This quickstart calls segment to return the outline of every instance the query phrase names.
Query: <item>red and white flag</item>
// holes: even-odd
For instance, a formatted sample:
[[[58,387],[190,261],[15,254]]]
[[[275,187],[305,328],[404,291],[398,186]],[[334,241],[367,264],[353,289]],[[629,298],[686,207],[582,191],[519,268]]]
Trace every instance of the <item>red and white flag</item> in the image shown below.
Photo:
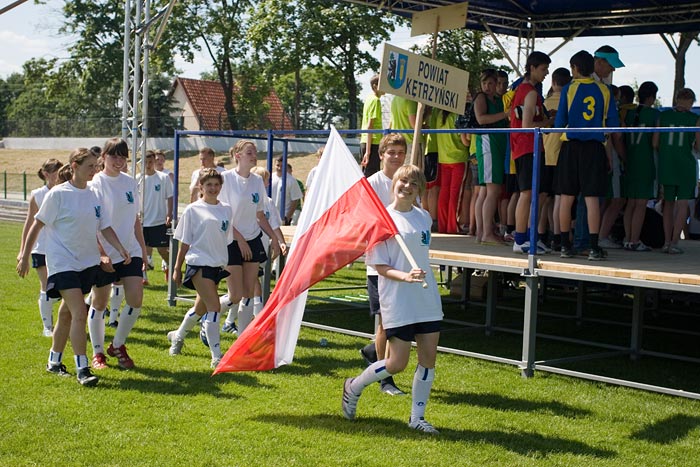
[[[332,128],[311,189],[307,195],[285,267],[265,307],[226,352],[213,374],[235,371],[269,370],[292,362],[309,288],[359,257],[376,244],[397,234],[396,226],[372,188],[362,174],[356,161],[336,130]]]

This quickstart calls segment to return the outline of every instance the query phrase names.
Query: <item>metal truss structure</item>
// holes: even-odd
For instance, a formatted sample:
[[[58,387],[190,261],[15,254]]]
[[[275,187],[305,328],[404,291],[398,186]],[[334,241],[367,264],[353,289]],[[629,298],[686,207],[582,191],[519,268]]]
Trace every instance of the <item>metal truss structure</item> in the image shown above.
[[[123,68],[122,117],[122,138],[129,143],[133,155],[131,168],[132,176],[136,173],[137,154],[145,154],[148,135],[148,94],[149,72],[149,54],[157,45],[164,30],[176,0],[171,0],[166,7],[151,15],[151,0],[124,0],[124,45]],[[144,166],[139,172],[145,173]]]
[[[597,0],[577,1],[541,0],[534,2],[527,0],[473,0],[469,2],[465,27],[522,38],[529,37],[545,38],[552,37],[601,36],[668,33],[690,31],[697,31],[700,27],[700,3],[696,0],[639,0],[635,1],[625,0],[607,1]],[[464,2],[463,0],[344,0],[351,3],[367,5],[408,17],[417,12]]]

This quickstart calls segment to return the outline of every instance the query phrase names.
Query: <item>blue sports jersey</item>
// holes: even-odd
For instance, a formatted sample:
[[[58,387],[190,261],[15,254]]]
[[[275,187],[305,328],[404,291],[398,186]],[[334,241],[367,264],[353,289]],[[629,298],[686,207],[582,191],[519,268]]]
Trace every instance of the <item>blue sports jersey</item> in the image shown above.
[[[616,104],[611,98],[611,92],[608,86],[591,78],[581,78],[573,80],[563,88],[554,126],[560,128],[586,128],[619,127],[620,123]],[[563,132],[561,139],[565,141],[570,140],[588,141],[593,140],[604,142],[606,136],[602,133],[586,132],[568,134]]]

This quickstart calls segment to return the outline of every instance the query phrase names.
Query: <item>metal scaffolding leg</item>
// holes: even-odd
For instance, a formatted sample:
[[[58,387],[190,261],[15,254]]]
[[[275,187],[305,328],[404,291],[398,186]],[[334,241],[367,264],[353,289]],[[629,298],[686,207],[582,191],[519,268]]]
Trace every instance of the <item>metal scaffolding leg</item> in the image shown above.
[[[631,341],[630,348],[631,351],[630,356],[631,359],[635,360],[639,358],[640,354],[642,338],[642,327],[645,290],[640,287],[634,287],[634,294],[632,312]]]
[[[496,298],[497,288],[496,284],[497,278],[497,273],[494,271],[489,271],[488,275],[487,284],[486,309],[485,324],[486,335],[490,335],[496,310],[497,296]]]
[[[522,359],[520,367],[522,377],[529,378],[534,376],[535,352],[537,316],[538,296],[538,284],[539,280],[537,276],[533,274],[526,276],[524,312],[523,338]]]
[[[582,322],[584,308],[585,304],[586,288],[586,284],[582,281],[578,281],[577,288],[576,313],[576,322],[579,326]]]

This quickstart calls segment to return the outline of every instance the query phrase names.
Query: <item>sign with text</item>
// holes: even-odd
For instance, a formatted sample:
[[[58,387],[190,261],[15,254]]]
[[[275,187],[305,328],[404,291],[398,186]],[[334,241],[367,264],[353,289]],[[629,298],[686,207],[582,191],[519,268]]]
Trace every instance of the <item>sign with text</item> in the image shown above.
[[[460,114],[464,113],[468,86],[469,72],[442,63],[420,55],[415,54],[385,43],[380,75],[379,90],[383,92],[399,96],[434,107]]]

